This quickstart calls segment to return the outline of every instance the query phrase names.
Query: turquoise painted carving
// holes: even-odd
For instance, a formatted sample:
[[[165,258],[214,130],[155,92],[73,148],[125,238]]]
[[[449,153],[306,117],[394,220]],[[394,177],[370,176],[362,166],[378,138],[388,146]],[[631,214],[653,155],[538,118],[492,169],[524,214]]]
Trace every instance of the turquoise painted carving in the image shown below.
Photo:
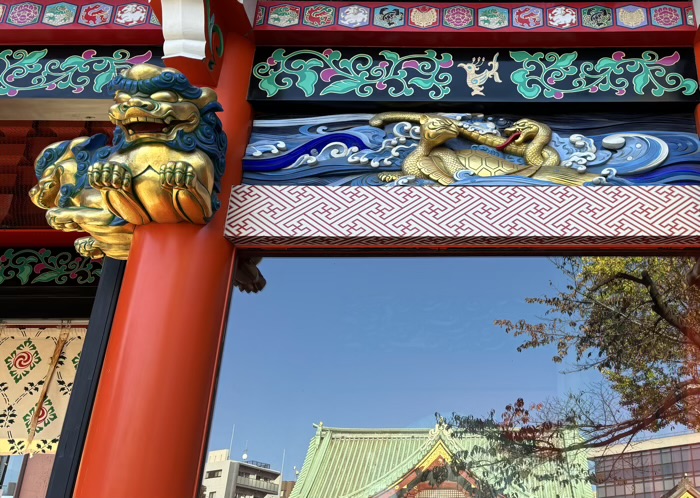
[[[78,257],[71,252],[64,251],[53,253],[51,249],[10,249],[0,254],[0,284],[11,283],[15,280],[21,285],[40,283],[64,284],[68,283],[81,284],[90,284],[100,277],[102,264],[88,258]]]
[[[148,51],[140,55],[132,56],[128,50],[121,49],[114,51],[111,56],[97,56],[96,50],[86,50],[80,55],[74,55],[61,59],[46,59],[47,49],[32,51],[7,49],[0,52],[0,96],[14,97],[22,92],[41,90],[49,91],[70,89],[74,93],[81,93],[90,85],[93,92],[98,93],[116,76],[123,70],[135,65],[149,61],[153,52]]]
[[[211,56],[208,60],[208,66],[210,70],[213,70],[216,65],[216,61],[222,58],[224,53],[224,37],[223,32],[219,26],[215,22],[215,16],[211,11],[211,0],[206,0],[207,16],[207,42],[210,48]],[[218,38],[218,44],[215,49],[215,38]]]
[[[638,58],[625,58],[625,53],[621,51],[614,52],[611,57],[600,58],[597,62],[583,61],[578,66],[574,64],[578,56],[577,52],[558,54],[554,52],[545,53],[539,52],[531,54],[525,51],[511,51],[510,55],[513,60],[523,64],[522,68],[511,73],[511,80],[517,87],[517,91],[527,99],[535,99],[542,93],[545,98],[562,99],[568,94],[586,92],[614,92],[619,96],[624,95],[630,86],[637,95],[644,95],[649,92],[655,97],[660,97],[669,92],[681,92],[686,95],[691,95],[697,91],[698,83],[677,73],[667,72],[666,68],[674,65],[681,59],[678,52],[662,58],[656,52],[646,51]]]
[[[276,49],[267,60],[256,65],[253,70],[254,77],[259,80],[259,87],[270,97],[274,96],[278,91],[290,88],[293,84],[302,91],[306,97],[314,96],[319,78],[327,84],[317,95],[353,93],[360,97],[368,97],[376,91],[387,91],[389,96],[396,97],[411,96],[416,89],[428,91],[431,99],[438,100],[449,94],[452,77],[449,73],[444,71],[453,65],[452,55],[448,53],[437,54],[435,50],[427,50],[422,54],[414,54],[401,56],[395,52],[386,50],[379,52],[380,60],[366,54],[360,54],[345,58],[339,50],[326,49],[322,52],[313,50],[299,50],[286,54],[284,49]]]

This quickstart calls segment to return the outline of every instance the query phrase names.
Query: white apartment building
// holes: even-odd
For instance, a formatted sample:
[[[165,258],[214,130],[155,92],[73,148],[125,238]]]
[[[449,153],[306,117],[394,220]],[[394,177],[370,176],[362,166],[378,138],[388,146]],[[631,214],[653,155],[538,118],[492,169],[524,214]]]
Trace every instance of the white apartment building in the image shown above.
[[[269,464],[255,461],[247,461],[243,462],[230,460],[229,450],[219,450],[208,453],[202,484],[204,489],[204,498],[270,498],[279,496],[281,479],[280,471],[271,470]]]

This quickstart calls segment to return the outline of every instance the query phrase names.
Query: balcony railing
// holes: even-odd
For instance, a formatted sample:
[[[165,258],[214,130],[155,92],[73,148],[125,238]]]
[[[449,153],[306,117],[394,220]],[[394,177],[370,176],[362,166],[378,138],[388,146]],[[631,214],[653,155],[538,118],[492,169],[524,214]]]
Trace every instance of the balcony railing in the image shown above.
[[[268,492],[272,494],[276,494],[278,490],[278,485],[272,482],[268,481],[252,479],[244,477],[238,476],[237,479],[237,484],[241,486],[258,490],[263,490]]]

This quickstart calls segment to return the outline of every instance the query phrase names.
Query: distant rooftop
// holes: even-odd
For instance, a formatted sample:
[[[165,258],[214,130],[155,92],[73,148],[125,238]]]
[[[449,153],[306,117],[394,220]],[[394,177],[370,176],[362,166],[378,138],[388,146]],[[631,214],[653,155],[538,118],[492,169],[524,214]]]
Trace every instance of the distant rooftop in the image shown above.
[[[677,435],[666,437],[662,437],[626,444],[622,444],[611,446],[607,448],[596,450],[589,451],[589,458],[596,458],[606,456],[617,455],[623,453],[629,453],[657,449],[696,444],[700,444],[700,433],[686,433],[688,434]]]
[[[430,429],[368,429],[330,428],[319,424],[312,440],[300,475],[290,498],[364,498],[378,495],[393,488],[411,475],[414,470],[431,462],[433,457],[441,456],[443,451],[448,459],[455,454],[471,450],[477,446],[489,444],[482,436],[454,436],[449,428],[441,426]],[[560,494],[562,488],[556,483],[543,481],[540,477],[552,471],[551,464],[543,464],[540,474],[527,477],[521,486],[514,483],[504,494],[517,494],[531,498],[550,498]],[[571,482],[568,496],[575,498],[594,498],[590,484]],[[587,466],[584,453],[567,456],[567,466],[575,470],[579,466],[585,470]],[[471,472],[478,480],[489,481],[488,469],[482,468]]]

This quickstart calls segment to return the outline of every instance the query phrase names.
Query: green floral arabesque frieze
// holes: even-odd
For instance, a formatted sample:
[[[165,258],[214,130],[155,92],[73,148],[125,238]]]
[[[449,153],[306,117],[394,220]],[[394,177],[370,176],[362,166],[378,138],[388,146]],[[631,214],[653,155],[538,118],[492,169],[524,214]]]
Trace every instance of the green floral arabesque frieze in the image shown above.
[[[101,275],[102,264],[98,262],[78,256],[71,252],[65,251],[54,254],[48,249],[35,250],[31,249],[7,249],[0,256],[0,284],[16,281],[22,285],[41,283],[65,284],[67,283],[90,284],[96,281]]]
[[[621,51],[614,52],[611,57],[600,58],[597,62],[585,61],[575,65],[579,53],[575,52],[560,54],[553,52],[546,53],[538,52],[531,54],[525,51],[511,51],[510,56],[514,61],[523,63],[523,67],[511,73],[511,81],[516,84],[518,93],[527,99],[535,99],[542,93],[545,98],[563,99],[566,94],[585,92],[593,93],[614,91],[617,96],[624,95],[631,83],[633,91],[639,95],[644,95],[650,88],[652,96],[661,97],[666,93],[681,91],[686,95],[691,95],[697,91],[698,83],[677,73],[669,72],[667,68],[676,64],[680,59],[678,52],[663,58],[653,51],[646,51],[638,58],[625,58],[625,53]]]
[[[256,65],[253,70],[254,76],[259,79],[259,87],[270,97],[294,85],[302,91],[306,97],[314,96],[319,79],[326,84],[318,95],[353,93],[360,97],[368,97],[376,91],[387,91],[391,97],[402,97],[411,96],[416,89],[428,91],[431,99],[441,99],[450,92],[451,74],[441,71],[453,65],[452,55],[448,53],[437,54],[435,50],[427,50],[422,54],[414,54],[402,56],[392,51],[385,50],[378,53],[384,60],[377,60],[368,54],[360,54],[347,58],[338,50],[327,49],[322,52],[313,50],[298,50],[285,55],[285,49],[276,49],[267,60]]]
[[[14,97],[21,92],[41,90],[50,91],[71,89],[73,93],[81,93],[89,84],[95,93],[99,93],[120,71],[133,65],[149,61],[152,57],[151,51],[132,57],[128,50],[118,49],[110,56],[97,56],[96,50],[86,50],[80,55],[73,55],[60,59],[47,59],[48,49],[33,51],[7,49],[0,51],[0,96]]]

